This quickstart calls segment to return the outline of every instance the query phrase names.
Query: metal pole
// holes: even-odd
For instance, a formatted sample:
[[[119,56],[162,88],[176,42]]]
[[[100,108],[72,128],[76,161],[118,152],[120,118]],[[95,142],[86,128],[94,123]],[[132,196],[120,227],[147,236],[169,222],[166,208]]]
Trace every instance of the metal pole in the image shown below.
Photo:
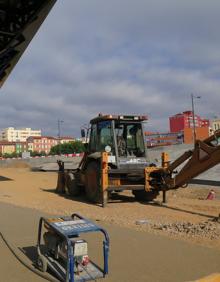
[[[195,116],[194,101],[194,98],[200,99],[202,97],[200,96],[195,96],[192,94],[191,93],[192,107],[193,122],[193,137],[194,145],[195,147],[196,137],[196,131]]]
[[[163,190],[163,203],[167,203],[166,194],[166,190]]]
[[[59,155],[61,155],[60,141],[61,137],[61,123],[65,122],[63,120],[59,120],[58,118],[58,143],[59,147],[58,145],[59,151]]]
[[[192,104],[192,108],[193,122],[193,142],[195,147],[196,137],[196,133],[195,122],[195,118],[194,103],[194,97],[192,93],[191,96]]]

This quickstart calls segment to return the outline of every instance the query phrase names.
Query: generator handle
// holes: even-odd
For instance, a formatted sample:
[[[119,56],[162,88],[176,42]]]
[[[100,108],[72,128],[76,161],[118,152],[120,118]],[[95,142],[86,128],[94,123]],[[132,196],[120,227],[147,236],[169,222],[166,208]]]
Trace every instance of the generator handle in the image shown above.
[[[37,247],[38,256],[39,254],[40,256],[40,248],[41,238],[42,224],[43,218],[41,217],[39,222],[38,231]]]
[[[100,227],[97,225],[96,225],[100,231],[104,234],[105,238],[105,239],[109,246],[110,239],[109,238],[109,236],[107,232],[104,228]],[[86,219],[80,215],[76,213],[75,213],[71,216],[74,220],[74,217],[78,217],[77,218],[86,220],[88,219]]]

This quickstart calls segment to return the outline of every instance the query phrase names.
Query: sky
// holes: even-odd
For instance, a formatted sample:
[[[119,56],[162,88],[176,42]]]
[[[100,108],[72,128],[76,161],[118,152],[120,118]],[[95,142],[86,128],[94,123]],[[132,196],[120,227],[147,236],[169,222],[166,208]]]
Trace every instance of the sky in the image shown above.
[[[42,134],[57,136],[58,132],[58,119],[64,121],[61,125],[61,135],[65,135],[79,137],[81,126],[88,124],[89,120],[99,113],[120,114],[147,114],[149,118],[147,126],[147,131],[169,131],[169,116],[191,109],[191,93],[202,98],[195,100],[195,112],[203,117],[212,118],[220,115],[219,103],[220,99],[220,35],[219,31],[220,21],[219,13],[220,9],[220,0],[186,0],[182,1],[170,0],[113,0],[109,1],[99,0],[58,0],[53,9],[6,82],[0,90],[0,128],[11,127],[29,127],[42,130]]]

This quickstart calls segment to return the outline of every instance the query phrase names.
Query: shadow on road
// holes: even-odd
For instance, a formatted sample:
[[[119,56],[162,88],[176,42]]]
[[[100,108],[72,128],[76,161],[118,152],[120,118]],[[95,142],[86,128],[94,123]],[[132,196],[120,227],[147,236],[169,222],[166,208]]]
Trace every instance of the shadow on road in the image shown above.
[[[175,207],[172,207],[166,204],[162,204],[161,202],[152,202],[148,203],[144,202],[141,202],[141,204],[146,205],[151,205],[157,207],[164,208],[176,211],[178,211],[194,215],[197,215],[208,218],[213,218],[211,219],[215,218],[215,216],[202,213],[188,210],[183,209]]]
[[[12,181],[14,180],[3,176],[0,176],[0,181]]]
[[[38,255],[37,248],[36,246],[27,246],[25,247],[19,248],[19,249],[27,258],[30,262],[32,266],[33,267],[37,270],[38,269],[37,264]],[[44,278],[49,281],[55,281],[50,279],[56,278],[53,273],[51,269],[49,268],[48,268],[46,273],[43,274],[48,275],[48,279]],[[45,254],[47,249],[46,249],[45,245],[41,245],[41,251]]]
[[[183,209],[175,207],[172,207],[167,204],[162,204],[162,202],[156,200],[151,202],[137,201],[134,196],[130,195],[125,195],[117,193],[113,193],[110,198],[108,202],[108,204],[121,203],[119,204],[128,203],[138,202],[141,204],[146,205],[150,205],[156,207],[164,208],[168,209],[182,212],[190,214],[197,215],[208,218],[214,218],[214,216],[205,214],[198,212]],[[84,192],[82,195],[75,197],[65,194],[58,194],[60,196],[66,199],[87,204],[88,205],[101,207],[101,205],[96,203],[92,203],[92,202],[86,199],[86,196]],[[47,189],[41,188],[42,191],[57,194],[56,189]]]
[[[41,191],[47,192],[51,193],[56,194],[66,199],[72,200],[74,201],[83,203],[94,206],[98,206],[101,207],[101,205],[90,201],[86,198],[86,196],[85,192],[81,192],[83,193],[79,196],[74,196],[68,195],[64,193],[58,193],[57,194],[56,189],[52,189],[48,188],[49,189],[41,188]],[[135,200],[134,196],[130,195],[124,195],[117,193],[112,193],[111,196],[108,201],[108,204],[115,203],[120,203],[137,202],[137,200]]]
[[[210,180],[197,179],[193,179],[188,183],[193,184],[203,185],[212,186],[219,187],[220,189],[220,181]]]
[[[19,250],[33,263],[33,266],[36,262],[37,258],[37,250],[36,246],[30,246],[26,247],[19,248]]]
[[[59,196],[64,198],[70,200],[83,203],[94,206],[100,206],[100,204],[93,203],[86,199],[86,197],[84,193],[82,195],[78,196],[74,196],[68,195],[64,193],[58,193],[57,194],[56,189],[52,189],[48,188],[50,189],[41,188],[41,191],[47,192],[59,195]]]

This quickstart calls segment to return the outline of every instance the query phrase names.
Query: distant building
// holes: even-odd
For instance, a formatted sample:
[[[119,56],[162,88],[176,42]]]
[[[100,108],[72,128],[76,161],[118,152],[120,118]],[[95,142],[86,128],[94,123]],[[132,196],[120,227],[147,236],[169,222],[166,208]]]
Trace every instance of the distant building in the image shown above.
[[[12,142],[4,141],[0,141],[0,151],[1,155],[8,154],[16,153],[19,154],[28,150],[27,143],[25,142]]]
[[[197,127],[196,129],[195,127],[196,135],[196,139],[199,140],[203,140],[207,138],[211,135],[210,128],[208,127]],[[192,144],[194,141],[194,137],[193,128],[185,128],[184,131],[184,143],[187,144]]]
[[[215,119],[211,121],[211,128],[214,132],[215,131],[220,129],[220,119]]]
[[[169,118],[170,127],[170,131],[173,132],[177,132],[182,133],[184,141],[184,143],[189,144],[190,144],[194,142],[194,135],[193,112],[191,111],[185,111],[185,112],[177,114]],[[207,119],[202,118],[198,115],[195,115],[195,127],[196,139],[203,140],[208,137],[211,133],[210,128],[210,121]]]
[[[184,131],[185,128],[193,128],[193,112],[191,111],[186,111],[182,113],[179,113],[169,118],[170,128],[170,132],[177,132]],[[210,123],[208,119],[204,119],[199,116],[200,115],[195,115],[195,126],[196,128],[205,127],[209,127],[210,125]]]
[[[0,153],[3,157],[4,154],[11,154],[15,152],[16,150],[15,145],[16,144],[11,142],[5,141],[0,141]]]
[[[3,129],[0,133],[0,140],[4,141],[13,142],[26,142],[27,138],[31,136],[36,136],[40,137],[41,135],[41,130],[33,130],[30,128],[14,129],[16,128],[11,127]]]
[[[25,152],[29,151],[28,150],[28,147],[27,142],[14,142],[15,146],[15,152],[19,154]]]
[[[28,151],[37,152],[39,153],[44,152],[47,154],[49,153],[52,147],[57,145],[58,143],[58,139],[54,137],[48,136],[42,136],[40,137],[30,137],[27,139]]]
[[[168,132],[164,133],[158,132],[145,132],[145,135],[147,147],[151,147],[164,146],[172,145],[176,144],[183,143],[183,134],[181,133],[172,133]]]
[[[77,138],[76,141],[79,141],[83,143],[89,143],[89,137],[90,136],[86,137]]]
[[[60,140],[60,144],[69,143],[70,142],[74,142],[75,140],[75,138],[66,136],[62,137],[60,137],[59,140]]]

